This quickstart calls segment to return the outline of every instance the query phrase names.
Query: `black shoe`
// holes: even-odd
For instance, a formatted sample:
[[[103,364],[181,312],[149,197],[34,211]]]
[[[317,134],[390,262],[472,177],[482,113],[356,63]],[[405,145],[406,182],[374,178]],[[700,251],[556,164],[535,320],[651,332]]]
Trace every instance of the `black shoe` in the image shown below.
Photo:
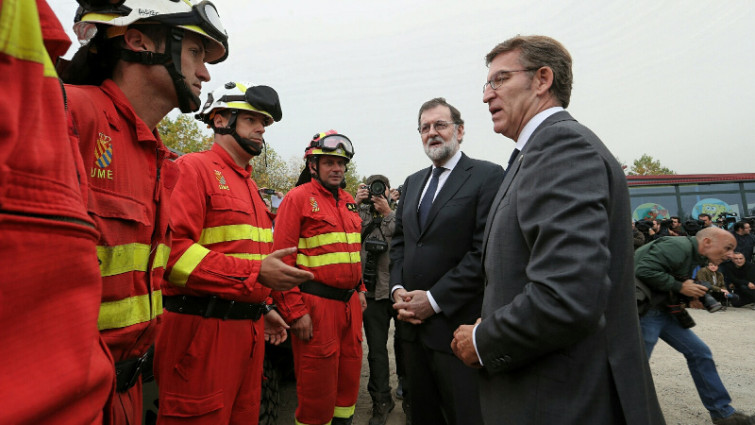
[[[714,419],[713,423],[717,425],[751,425],[755,424],[755,415],[751,416],[746,415],[736,410],[733,414],[725,418]]]
[[[373,399],[373,407],[372,416],[369,421],[369,425],[385,425],[387,421],[389,413],[392,411],[396,404],[388,393],[387,397],[382,397]]]

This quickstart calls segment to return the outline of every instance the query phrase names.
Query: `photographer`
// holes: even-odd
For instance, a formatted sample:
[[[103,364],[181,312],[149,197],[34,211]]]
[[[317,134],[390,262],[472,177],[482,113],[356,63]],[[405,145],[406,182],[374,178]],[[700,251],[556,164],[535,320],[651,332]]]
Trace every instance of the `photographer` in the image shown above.
[[[730,404],[731,399],[718,374],[709,347],[690,330],[694,322],[687,312],[679,305],[678,298],[679,294],[689,297],[701,297],[707,293],[707,288],[694,282],[690,277],[694,268],[707,262],[718,264],[731,258],[736,242],[731,233],[716,227],[701,229],[694,237],[664,237],[640,247],[635,253],[635,276],[652,290],[652,307],[639,319],[648,360],[659,337],[684,355],[699,395],[705,408],[709,411],[714,424],[751,424],[755,419],[735,410]]]
[[[364,284],[367,290],[367,307],[363,316],[363,323],[369,349],[368,360],[370,371],[368,387],[373,403],[373,413],[369,425],[381,425],[386,423],[389,412],[394,408],[395,404],[391,396],[391,389],[389,383],[389,365],[387,345],[390,321],[396,314],[389,296],[389,262],[388,249],[395,226],[395,213],[391,208],[391,193],[388,179],[381,175],[373,175],[366,180],[366,184],[361,184],[354,198],[359,205],[359,213],[362,220],[362,249],[361,253]],[[397,372],[401,378],[401,356],[394,343],[394,351],[396,351]]]

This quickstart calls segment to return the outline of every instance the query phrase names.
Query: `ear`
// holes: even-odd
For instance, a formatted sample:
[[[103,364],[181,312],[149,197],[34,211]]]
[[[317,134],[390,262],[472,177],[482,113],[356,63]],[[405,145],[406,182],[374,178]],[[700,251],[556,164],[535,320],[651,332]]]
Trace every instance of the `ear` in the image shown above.
[[[221,113],[216,112],[213,118],[213,123],[216,128],[218,128],[225,127],[226,123],[225,119],[222,115]]]
[[[133,51],[155,51],[155,45],[153,41],[143,33],[137,29],[131,28],[127,28],[124,34],[123,38],[126,48]]]
[[[554,77],[552,69],[550,67],[544,66],[539,69],[535,72],[535,76],[533,80],[535,85],[536,94],[541,95],[547,94],[551,87],[552,86]]]
[[[465,133],[464,130],[464,125],[462,124],[458,126],[457,131],[457,139],[459,143],[459,144],[463,141],[463,137]]]

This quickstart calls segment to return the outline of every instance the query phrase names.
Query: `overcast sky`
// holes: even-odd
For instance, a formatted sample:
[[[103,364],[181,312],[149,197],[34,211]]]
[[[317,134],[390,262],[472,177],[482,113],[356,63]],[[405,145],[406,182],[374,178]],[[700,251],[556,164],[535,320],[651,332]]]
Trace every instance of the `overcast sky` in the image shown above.
[[[618,158],[629,165],[645,152],[680,174],[753,172],[755,70],[755,1],[605,1],[409,1],[405,0],[361,1],[298,1],[214,0],[229,34],[230,56],[225,62],[208,67],[213,79],[204,85],[202,96],[229,80],[271,85],[280,94],[284,119],[268,128],[266,140],[283,158],[300,157],[314,133],[332,128],[348,136],[355,144],[357,170],[361,175],[386,174],[395,188],[410,174],[429,165],[416,130],[418,107],[425,101],[440,95],[458,108],[466,122],[462,150],[470,156],[505,164],[514,145],[512,141],[494,133],[487,107],[482,101],[482,87],[487,74],[483,56],[496,44],[516,34],[544,34],[561,41],[573,56],[574,84],[569,112],[579,121],[592,129]],[[73,0],[53,0],[49,2],[69,33],[77,3]],[[75,41],[68,58],[79,45]]]

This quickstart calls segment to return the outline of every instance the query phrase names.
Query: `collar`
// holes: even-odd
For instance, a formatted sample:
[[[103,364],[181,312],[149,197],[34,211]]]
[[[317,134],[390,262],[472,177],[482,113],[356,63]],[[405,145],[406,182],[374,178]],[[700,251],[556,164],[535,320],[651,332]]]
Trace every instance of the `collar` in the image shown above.
[[[233,169],[234,171],[245,179],[250,177],[252,169],[251,164],[244,168],[242,168],[235,162],[227,151],[223,147],[216,143],[213,143],[211,150],[214,153],[219,157],[226,167]]]
[[[456,152],[456,153],[443,164],[441,166],[444,168],[449,171],[453,171],[453,170],[460,160],[462,156],[462,153],[460,149]],[[432,167],[433,171],[436,167],[433,163]]]
[[[162,142],[156,127],[154,130],[149,128],[139,116],[135,112],[131,104],[122,91],[112,79],[107,79],[101,84],[100,88],[112,101],[118,112],[125,116],[128,121],[133,125],[137,138],[138,142],[157,142],[162,148]]]
[[[524,127],[516,143],[516,148],[522,151],[531,136],[534,132],[547,118],[556,113],[564,110],[564,108],[560,106],[556,106],[547,109],[540,112],[531,118]]]

